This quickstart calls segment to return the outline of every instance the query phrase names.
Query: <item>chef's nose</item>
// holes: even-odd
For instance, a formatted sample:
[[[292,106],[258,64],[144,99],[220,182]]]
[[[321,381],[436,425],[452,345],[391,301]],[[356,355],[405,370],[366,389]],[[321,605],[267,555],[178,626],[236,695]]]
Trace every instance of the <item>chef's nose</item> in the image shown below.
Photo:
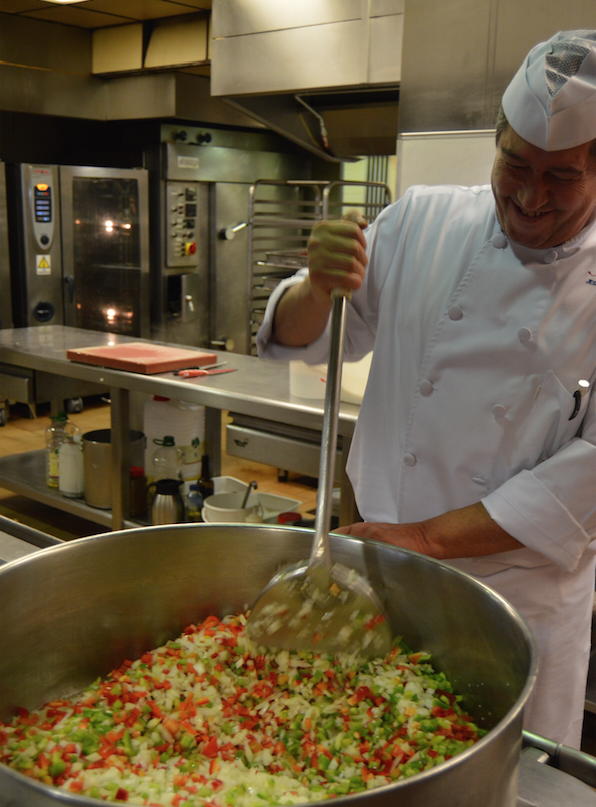
[[[517,191],[517,197],[520,204],[524,209],[533,212],[537,212],[547,202],[548,194],[546,183],[539,178],[532,177],[527,179]]]

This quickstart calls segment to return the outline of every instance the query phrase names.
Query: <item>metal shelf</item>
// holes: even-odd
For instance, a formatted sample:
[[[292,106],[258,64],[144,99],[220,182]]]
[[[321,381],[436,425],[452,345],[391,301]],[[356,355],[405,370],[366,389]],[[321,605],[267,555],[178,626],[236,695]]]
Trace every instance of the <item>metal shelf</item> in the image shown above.
[[[49,487],[46,482],[45,459],[46,453],[44,449],[11,455],[0,458],[0,486],[18,494],[93,522],[109,529],[112,527],[112,510],[102,510],[88,506],[83,499],[77,499],[65,497],[57,490]],[[128,528],[143,526],[146,522],[126,520],[123,525]]]

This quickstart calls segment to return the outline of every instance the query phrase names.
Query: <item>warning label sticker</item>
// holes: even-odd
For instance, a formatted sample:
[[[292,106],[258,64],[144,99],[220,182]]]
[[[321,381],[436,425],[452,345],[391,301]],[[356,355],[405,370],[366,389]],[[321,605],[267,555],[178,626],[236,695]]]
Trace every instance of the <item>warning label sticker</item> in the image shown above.
[[[51,255],[36,255],[36,275],[51,275]]]

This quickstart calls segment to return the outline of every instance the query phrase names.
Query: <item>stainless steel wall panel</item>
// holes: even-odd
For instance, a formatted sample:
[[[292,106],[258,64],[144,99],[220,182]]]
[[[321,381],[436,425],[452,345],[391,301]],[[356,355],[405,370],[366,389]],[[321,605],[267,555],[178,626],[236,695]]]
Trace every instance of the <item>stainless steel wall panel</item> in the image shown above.
[[[367,80],[368,84],[389,83],[394,84],[400,82],[401,76],[403,27],[404,14],[395,14],[394,15],[374,17],[370,21],[370,44],[368,56],[368,73]]]
[[[0,105],[3,110],[28,113],[54,115],[92,119],[105,119],[105,108],[104,82],[100,79],[90,76],[73,75],[4,64],[0,64]]]
[[[183,181],[189,180],[215,182],[222,181],[241,183],[251,183],[262,177],[269,177],[279,179],[300,179],[305,170],[305,163],[293,155],[274,152],[254,151],[228,148],[168,145],[167,156],[167,174],[170,179]]]
[[[503,93],[527,53],[532,46],[551,37],[556,31],[579,29],[596,29],[596,3],[592,0],[571,0],[565,4],[555,0],[525,0],[521,3],[510,0],[500,0],[498,7],[498,15],[494,25],[495,35],[495,57],[494,72],[490,88],[491,92],[491,110],[497,111]]]
[[[242,4],[236,0],[219,0],[213,5],[212,16],[212,36],[216,38],[243,35],[306,26],[318,25],[361,18],[362,0],[301,0],[301,2],[279,2],[279,0],[243,0]],[[393,0],[384,0],[389,3]]]
[[[238,95],[250,93],[264,93],[359,85],[366,83],[365,69],[368,41],[362,37],[362,20],[344,22],[213,40],[211,90],[213,95]]]
[[[370,0],[370,18],[384,16],[404,13],[405,4],[405,0]]]
[[[492,128],[502,93],[531,47],[560,30],[583,28],[596,28],[596,7],[593,0],[572,0],[564,5],[558,0],[481,0],[407,0],[404,22],[399,129],[401,133]]]
[[[404,18],[399,127],[400,132],[411,132],[481,128],[489,128],[490,124],[485,121],[484,104],[490,20],[490,0],[444,0],[440,4],[433,0],[407,0]]]
[[[16,65],[25,65],[46,70],[58,70],[65,73],[78,74],[82,76],[91,74],[92,31],[68,25],[52,25],[45,21],[22,17],[15,14],[0,14],[0,26],[2,30],[0,41],[0,60],[5,63]]]

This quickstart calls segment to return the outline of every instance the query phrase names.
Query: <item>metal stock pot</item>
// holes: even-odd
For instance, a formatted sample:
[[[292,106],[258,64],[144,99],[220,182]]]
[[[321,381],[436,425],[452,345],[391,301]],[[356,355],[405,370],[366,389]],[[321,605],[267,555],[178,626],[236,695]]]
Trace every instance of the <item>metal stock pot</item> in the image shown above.
[[[312,538],[311,530],[260,525],[203,525],[163,525],[89,537],[39,552],[0,568],[0,720],[9,720],[18,705],[32,709],[49,700],[76,693],[99,676],[178,635],[185,626],[212,614],[222,615],[246,609],[281,565],[308,557]],[[444,671],[464,699],[463,706],[480,724],[491,729],[479,743],[438,767],[407,780],[353,796],[335,799],[332,804],[375,807],[479,807],[514,807],[516,801],[523,707],[535,680],[536,656],[533,640],[522,618],[499,596],[469,576],[437,561],[383,544],[336,535],[331,540],[333,558],[366,574],[383,594],[395,634],[402,634],[411,647],[431,652],[435,667]],[[97,806],[98,800],[67,793],[34,781],[5,766],[0,766],[0,804],[22,807],[52,807],[57,804]]]

